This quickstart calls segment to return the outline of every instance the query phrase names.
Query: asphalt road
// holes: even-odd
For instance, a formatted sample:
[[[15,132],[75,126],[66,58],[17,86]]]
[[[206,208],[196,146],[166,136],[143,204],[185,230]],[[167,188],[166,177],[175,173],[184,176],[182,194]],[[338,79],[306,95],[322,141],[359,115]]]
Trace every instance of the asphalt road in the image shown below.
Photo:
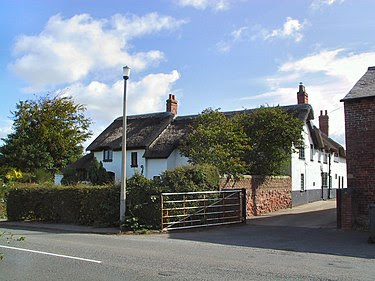
[[[0,266],[0,280],[375,280],[375,245],[367,244],[367,233],[337,231],[333,228],[299,227],[275,224],[273,216],[273,223],[267,224],[267,218],[246,225],[191,232],[164,234],[142,235],[105,235],[81,233],[65,233],[58,231],[34,231],[10,228],[0,230],[12,231],[14,234],[26,236],[26,240],[22,242],[13,242],[9,244],[0,239],[0,251],[6,255]],[[27,252],[20,249],[25,249],[39,252]]]

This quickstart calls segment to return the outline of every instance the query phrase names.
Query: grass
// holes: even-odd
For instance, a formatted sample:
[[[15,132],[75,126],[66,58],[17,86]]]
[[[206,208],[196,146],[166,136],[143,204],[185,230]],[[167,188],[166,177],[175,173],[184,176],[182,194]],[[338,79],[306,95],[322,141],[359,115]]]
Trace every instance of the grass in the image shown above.
[[[6,211],[6,203],[1,200],[3,199],[0,199],[0,219],[5,219],[7,218]]]

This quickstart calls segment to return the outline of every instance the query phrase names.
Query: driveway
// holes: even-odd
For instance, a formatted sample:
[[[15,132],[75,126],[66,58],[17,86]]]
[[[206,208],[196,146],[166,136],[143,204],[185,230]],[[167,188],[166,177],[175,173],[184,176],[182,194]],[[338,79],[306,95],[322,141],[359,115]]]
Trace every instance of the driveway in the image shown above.
[[[276,226],[296,227],[313,228],[320,228],[331,229],[336,228],[336,200],[329,200],[327,201],[319,201],[295,207],[291,209],[285,209],[272,213],[254,217],[249,218],[248,223],[251,225]]]

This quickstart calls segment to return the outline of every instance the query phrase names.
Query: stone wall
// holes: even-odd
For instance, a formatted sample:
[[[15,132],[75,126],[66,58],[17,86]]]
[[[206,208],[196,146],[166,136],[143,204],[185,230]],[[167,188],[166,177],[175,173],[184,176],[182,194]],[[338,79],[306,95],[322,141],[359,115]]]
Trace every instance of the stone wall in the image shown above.
[[[346,135],[347,157],[348,188],[351,189],[351,195],[352,201],[349,207],[353,209],[346,213],[353,216],[352,220],[354,226],[364,227],[368,227],[368,219],[369,205],[375,202],[375,113],[375,96],[370,98],[358,99],[345,101],[345,119]]]
[[[245,176],[245,177],[236,181],[232,180],[222,179],[220,186],[223,189],[237,189],[246,188],[247,216],[255,216],[275,211],[292,207],[292,185],[291,178],[288,176],[273,177],[251,176]]]

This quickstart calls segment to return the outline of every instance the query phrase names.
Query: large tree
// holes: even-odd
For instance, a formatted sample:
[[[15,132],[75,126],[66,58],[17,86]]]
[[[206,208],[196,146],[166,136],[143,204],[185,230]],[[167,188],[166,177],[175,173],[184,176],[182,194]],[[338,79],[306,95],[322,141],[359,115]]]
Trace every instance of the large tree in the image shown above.
[[[13,132],[3,139],[4,144],[0,149],[0,165],[4,165],[11,166],[26,172],[33,172],[40,168],[53,172],[63,169],[68,164],[82,156],[83,148],[82,144],[91,134],[89,130],[90,120],[84,116],[85,106],[75,103],[72,97],[47,95],[33,100],[20,101],[16,106],[16,110],[12,112],[13,126]]]
[[[180,148],[182,154],[188,157],[190,162],[196,164],[210,164],[216,166],[219,170],[220,174],[237,175],[246,171],[246,164],[243,159],[244,152],[250,149],[245,135],[242,129],[224,115],[225,114],[217,110],[205,109],[195,121],[191,132],[183,142]]]
[[[291,156],[295,149],[303,145],[302,131],[303,127],[303,122],[299,119],[288,113],[280,107],[261,107],[252,112],[244,113],[237,115],[234,121],[239,123],[247,137],[248,141],[251,146],[251,150],[246,151],[245,156],[245,160],[248,166],[248,172],[252,174],[261,175],[279,175],[284,173]]]
[[[224,174],[236,176],[240,174],[277,175],[282,174],[294,148],[302,145],[302,132],[303,122],[289,114],[280,107],[275,107],[269,108],[263,107],[252,111],[243,111],[236,114],[227,116],[223,113],[211,109],[203,111],[201,115],[197,118],[191,129],[190,133],[182,143],[181,148],[182,154],[189,158],[190,162],[196,164],[208,163],[217,166],[221,174]]]

